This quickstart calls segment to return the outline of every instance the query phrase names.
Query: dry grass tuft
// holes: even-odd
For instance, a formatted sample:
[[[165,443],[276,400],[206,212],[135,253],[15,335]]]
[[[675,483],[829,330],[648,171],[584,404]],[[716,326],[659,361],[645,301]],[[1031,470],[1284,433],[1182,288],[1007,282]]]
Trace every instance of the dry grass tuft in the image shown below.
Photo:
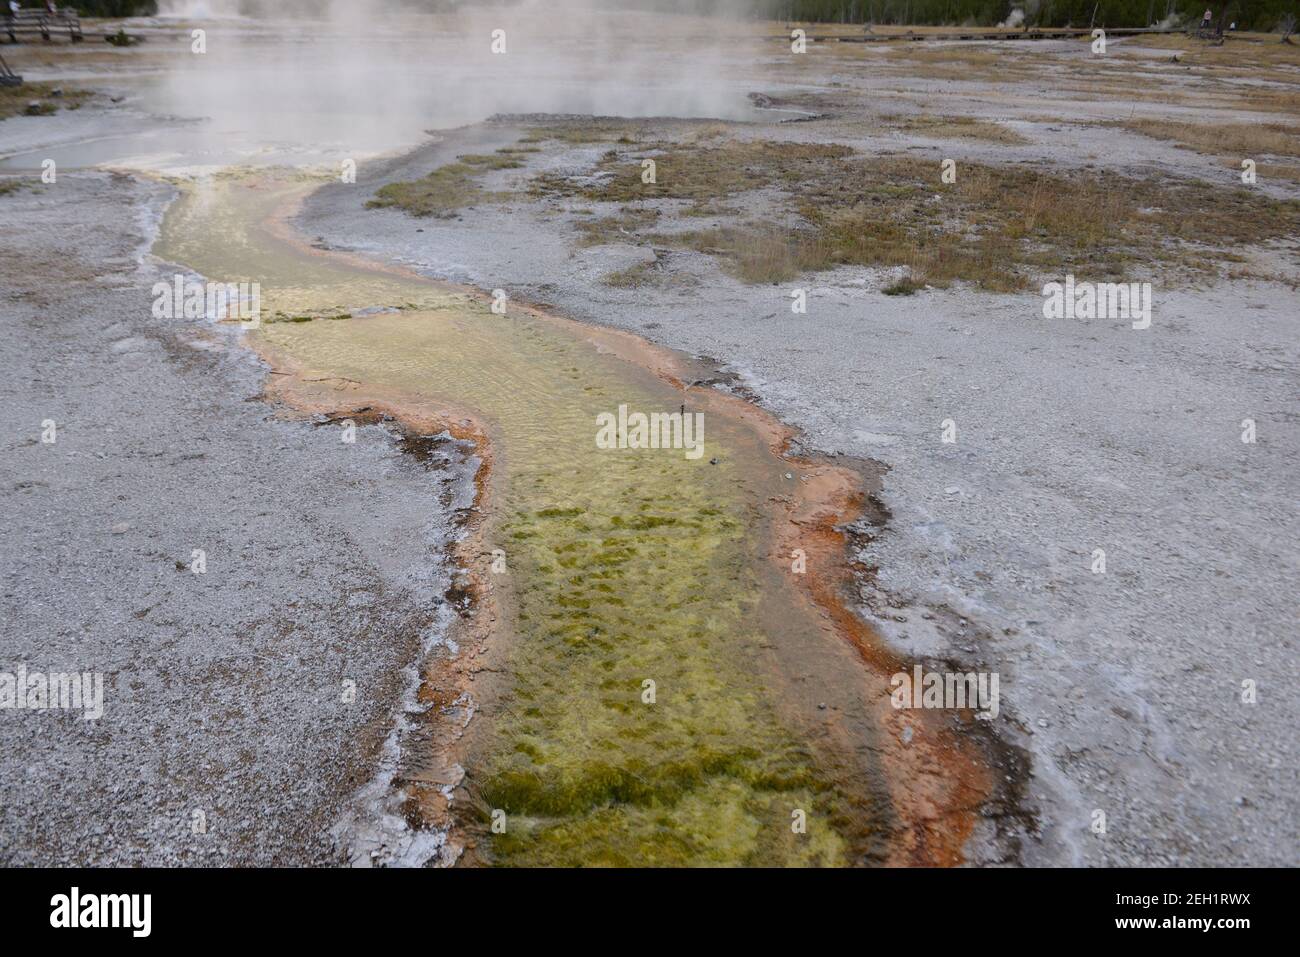
[[[633,155],[614,149],[605,154],[596,171],[606,175],[597,182],[586,181],[576,186],[571,178],[547,173],[534,179],[533,190],[540,194],[582,195],[592,200],[623,203],[651,199],[685,199],[704,204],[761,186],[779,185],[793,186],[829,162],[848,158],[854,151],[846,146],[762,141],[731,141],[718,144],[699,142],[679,144],[653,144]],[[642,182],[642,158],[655,159],[655,183]]]
[[[636,127],[632,124],[599,122],[582,120],[572,123],[555,123],[530,129],[521,142],[526,143],[536,143],[550,141],[556,141],[573,145],[587,145],[601,143],[631,144],[635,142]]]
[[[583,222],[578,225],[582,235],[578,245],[585,246],[592,246],[623,242],[633,243],[638,241],[638,235],[656,224],[660,216],[659,210],[641,207],[627,206],[620,209],[616,214]]]
[[[0,86],[0,120],[19,115],[52,115],[61,109],[76,110],[95,95],[91,91],[62,88],[59,84],[51,83],[28,83],[17,86]],[[61,95],[53,95],[55,89],[62,89]]]
[[[654,282],[657,265],[653,260],[636,264],[627,268],[609,273],[604,277],[603,281],[606,285],[617,288],[638,288]]]
[[[638,263],[624,269],[613,272],[604,277],[603,282],[610,287],[629,289],[650,286],[665,288],[681,288],[695,285],[699,281],[692,275],[667,269],[664,262],[656,251],[656,259]]]
[[[1201,124],[1170,120],[1136,119],[1107,124],[1159,139],[1173,141],[1184,147],[1209,155],[1255,158],[1262,156],[1300,157],[1300,125],[1279,123],[1231,124]]]
[[[367,205],[374,208],[396,207],[416,216],[447,217],[464,207],[505,198],[500,195],[486,192],[479,187],[478,178],[488,171],[519,168],[524,165],[510,154],[469,154],[458,157],[458,161],[438,168],[419,180],[393,183],[381,187]]]
[[[881,118],[885,123],[899,130],[925,137],[970,139],[1007,145],[1021,145],[1030,142],[1026,138],[997,122],[966,116],[938,116],[922,114],[918,115],[888,115]]]

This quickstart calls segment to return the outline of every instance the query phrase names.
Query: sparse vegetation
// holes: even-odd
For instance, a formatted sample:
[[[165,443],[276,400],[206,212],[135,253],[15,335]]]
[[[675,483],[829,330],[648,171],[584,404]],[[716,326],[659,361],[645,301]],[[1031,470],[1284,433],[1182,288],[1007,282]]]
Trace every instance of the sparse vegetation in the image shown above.
[[[1231,259],[1233,246],[1285,237],[1300,230],[1300,203],[1190,180],[1140,180],[1094,171],[1043,172],[1031,167],[963,164],[956,184],[941,185],[936,170],[901,158],[868,158],[839,145],[731,141],[723,144],[657,143],[636,151],[610,151],[600,160],[597,178],[538,177],[533,188],[542,195],[572,195],[624,204],[618,214],[582,226],[584,244],[635,237],[662,247],[690,248],[717,257],[729,272],[748,283],[783,282],[808,272],[841,265],[906,266],[911,289],[966,281],[989,291],[1013,291],[1037,276],[1071,270],[1102,278],[1122,278],[1138,263],[1159,263],[1190,276],[1208,273]],[[770,221],[756,215],[741,223],[687,232],[649,232],[658,211],[637,203],[658,199],[686,199],[697,205],[759,189],[777,191]],[[657,156],[657,183],[641,183],[641,159],[647,152]],[[787,215],[792,203],[799,216]]]
[[[378,190],[367,206],[379,208],[395,207],[417,216],[447,217],[464,207],[499,200],[502,196],[481,190],[478,180],[484,173],[494,170],[521,168],[524,164],[509,154],[467,154],[459,157],[457,161],[438,168],[419,180],[387,184]]]
[[[1279,123],[1237,124],[1203,124],[1150,119],[1116,121],[1107,124],[1155,138],[1173,142],[1182,148],[1217,157],[1224,166],[1240,171],[1243,157],[1256,160],[1256,174],[1262,180],[1284,180],[1300,184],[1300,164],[1270,161],[1264,157],[1300,158],[1300,125]]]
[[[603,280],[606,285],[618,288],[637,288],[651,282],[658,267],[656,261],[652,260],[635,264],[627,268],[610,273]]]
[[[1300,165],[1270,162],[1259,162],[1256,169],[1256,173],[1259,180],[1265,182],[1272,180],[1283,180],[1300,184]],[[1224,165],[1229,167],[1240,173],[1241,169],[1240,159],[1234,158],[1224,160]]]
[[[762,186],[786,186],[792,188],[817,165],[847,158],[854,152],[847,146],[756,141],[730,141],[718,144],[700,142],[677,144],[657,143],[633,155],[619,150],[608,150],[597,167],[598,176],[575,188],[572,179],[559,174],[543,174],[533,180],[534,193],[544,193],[578,194],[597,201],[626,203],[651,199],[682,199],[704,204]],[[642,158],[655,159],[655,183],[642,182]]]
[[[549,140],[562,142],[572,145],[586,145],[600,143],[610,143],[631,144],[635,142],[633,135],[636,128],[630,124],[580,121],[576,123],[560,123],[535,127],[529,130],[521,142],[526,144],[544,142]]]
[[[116,47],[128,47],[134,45],[139,42],[138,38],[126,33],[124,29],[119,28],[116,33],[105,35],[106,42]]]
[[[1032,44],[1008,48],[969,44],[959,46],[912,44],[891,46],[880,55],[865,60],[852,44],[828,44],[825,51],[842,57],[846,69],[858,65],[875,73],[886,70],[904,81],[920,78],[996,86],[1034,84],[1050,71],[1057,93],[1090,100],[1099,98],[1168,104],[1173,103],[1235,111],[1250,110],[1294,114],[1300,111],[1300,93],[1293,87],[1300,64],[1300,47],[1248,39],[1235,34],[1225,46],[1213,46],[1181,34],[1148,36],[1132,46],[1116,44],[1108,58],[1080,58],[1068,63]],[[1218,82],[1211,86],[1187,86],[1187,76]],[[1121,76],[1112,69],[1114,59],[1124,59],[1126,68]]]
[[[909,296],[915,294],[921,287],[909,274],[889,284],[882,289],[883,294],[889,296]]]
[[[0,86],[0,120],[17,115],[33,115],[37,116],[52,115],[61,109],[74,110],[81,106],[95,94],[87,90],[65,89],[56,84],[48,83],[25,83],[18,86]]]
[[[458,157],[458,162],[473,168],[476,173],[491,170],[520,168],[524,164],[516,159],[499,151],[497,155],[481,154],[466,154]]]
[[[656,224],[660,216],[659,211],[651,208],[627,206],[620,209],[616,214],[587,221],[579,224],[582,236],[578,243],[583,246],[590,246],[621,242],[636,242],[640,233]]]
[[[920,114],[916,115],[895,115],[882,117],[883,121],[899,130],[925,137],[970,139],[1009,145],[1020,145],[1029,142],[1026,138],[999,123],[970,116],[940,116]]]
[[[1300,125],[1279,123],[1231,124],[1202,124],[1169,120],[1140,119],[1114,122],[1110,124],[1155,138],[1173,141],[1186,148],[1210,155],[1244,157],[1258,157],[1268,155],[1287,157],[1300,157]]]
[[[1182,33],[1142,37],[1139,49],[1129,52],[1122,45],[1116,48],[1117,55],[1128,59],[1144,57],[1151,48],[1176,52],[1180,66],[1205,68],[1209,75],[1223,75],[1225,71],[1249,71],[1256,76],[1264,75],[1271,79],[1286,80],[1286,75],[1272,75],[1267,72],[1275,69],[1292,70],[1300,63],[1300,50],[1296,46],[1280,43],[1277,37],[1245,37],[1240,34],[1231,34],[1223,46],[1196,40]]]

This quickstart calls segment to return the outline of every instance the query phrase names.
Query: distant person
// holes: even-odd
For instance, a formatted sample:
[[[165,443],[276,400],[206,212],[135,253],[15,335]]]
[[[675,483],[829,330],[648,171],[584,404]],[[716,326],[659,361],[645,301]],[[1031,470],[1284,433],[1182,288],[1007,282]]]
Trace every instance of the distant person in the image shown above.
[[[45,5],[47,12],[52,15],[57,16],[58,14],[58,9],[55,0],[46,0]]]
[[[1208,7],[1204,14],[1201,24],[1201,29],[1205,31],[1209,30],[1212,20],[1212,10]]]

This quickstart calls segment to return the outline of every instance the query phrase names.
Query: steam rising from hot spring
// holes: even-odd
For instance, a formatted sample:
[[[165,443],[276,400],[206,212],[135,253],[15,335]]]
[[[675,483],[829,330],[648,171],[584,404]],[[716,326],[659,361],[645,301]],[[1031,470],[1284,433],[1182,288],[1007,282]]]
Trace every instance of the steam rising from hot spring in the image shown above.
[[[547,2],[508,6],[464,5],[440,14],[394,0],[292,0],[270,3],[253,0],[163,0],[162,15],[185,18],[184,27],[205,30],[206,53],[177,52],[176,69],[168,74],[160,108],[179,116],[203,116],[214,143],[280,152],[310,163],[315,154],[364,156],[414,145],[426,130],[466,125],[502,113],[743,118],[749,115],[745,82],[728,77],[725,53],[744,24],[724,18],[613,9],[616,3]]]

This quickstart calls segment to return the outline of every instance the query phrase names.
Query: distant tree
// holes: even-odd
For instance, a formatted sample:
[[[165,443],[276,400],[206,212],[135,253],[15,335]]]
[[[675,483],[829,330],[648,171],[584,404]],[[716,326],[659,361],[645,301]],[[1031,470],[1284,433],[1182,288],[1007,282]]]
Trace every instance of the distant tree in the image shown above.
[[[77,0],[69,5],[75,8],[80,15],[90,17],[107,17],[112,18],[134,16],[145,16],[157,13],[157,0]]]
[[[800,20],[887,24],[949,24],[994,25],[1006,21],[1014,9],[1021,10],[1027,23],[1037,26],[1085,26],[1092,20],[1094,8],[1098,27],[1145,27],[1159,20],[1168,20],[1176,15],[1184,22],[1200,22],[1207,0],[1163,0],[1162,11],[1157,6],[1162,0],[755,0],[760,10],[770,16]],[[1209,6],[1238,25],[1238,29],[1286,32],[1295,28],[1296,0],[1229,0],[1208,0]]]

